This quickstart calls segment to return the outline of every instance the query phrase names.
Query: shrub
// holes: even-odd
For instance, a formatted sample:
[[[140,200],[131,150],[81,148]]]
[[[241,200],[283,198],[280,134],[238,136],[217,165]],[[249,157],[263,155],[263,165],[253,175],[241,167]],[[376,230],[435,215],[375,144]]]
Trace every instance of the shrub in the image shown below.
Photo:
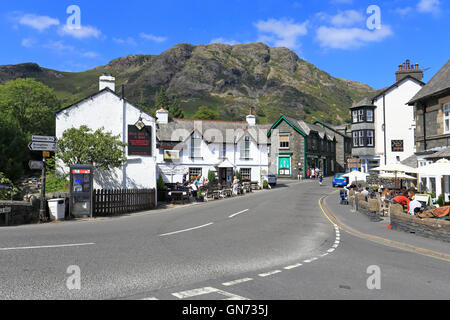
[[[157,181],[157,187],[158,191],[162,191],[165,190],[166,185],[163,178],[161,173],[160,172],[159,177]]]
[[[441,207],[443,207],[445,203],[444,202],[444,196],[445,195],[441,194],[438,199],[437,202],[437,204]]]

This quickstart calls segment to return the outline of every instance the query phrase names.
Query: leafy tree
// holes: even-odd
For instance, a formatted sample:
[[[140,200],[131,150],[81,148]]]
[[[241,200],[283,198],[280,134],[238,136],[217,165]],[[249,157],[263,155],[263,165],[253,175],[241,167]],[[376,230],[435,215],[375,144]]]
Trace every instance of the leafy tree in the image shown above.
[[[19,126],[24,134],[31,135],[49,135],[54,134],[55,124],[54,112],[60,108],[60,103],[53,90],[42,83],[31,79],[17,79],[0,86],[0,112],[16,119]]]
[[[215,183],[216,181],[216,172],[212,171],[209,171],[208,174],[208,181],[211,183]]]
[[[184,117],[184,113],[182,109],[180,108],[179,103],[177,98],[174,98],[169,108],[169,116],[170,118],[174,118],[183,119]]]
[[[6,111],[0,112],[0,167],[6,177],[7,177],[13,181],[17,181],[23,174],[28,163],[29,155],[29,151],[27,147],[27,141],[26,136],[22,131],[18,122],[15,118],[5,112]]]
[[[70,188],[69,185],[69,174],[62,174],[56,170],[56,164],[55,157],[46,159],[46,168],[47,172],[46,177],[46,193],[61,192],[68,192]]]
[[[0,189],[0,200],[10,200],[17,194],[19,190],[15,187],[11,180],[6,177],[4,173],[0,172],[0,185],[11,187],[13,189]]]
[[[157,93],[156,98],[156,102],[155,106],[157,110],[163,107],[168,111],[171,104],[171,100],[167,94],[165,89],[163,88],[161,88],[159,93]]]
[[[165,182],[161,173],[160,172],[157,182],[157,190],[160,191],[164,191],[166,186]]]
[[[216,111],[210,109],[206,106],[200,106],[198,110],[193,116],[194,119],[205,120],[215,120],[219,119],[220,115],[220,113]]]
[[[58,142],[57,158],[61,160],[67,167],[76,164],[91,164],[97,169],[105,171],[121,167],[125,162],[127,158],[124,154],[123,149],[126,145],[120,140],[120,136],[114,136],[109,132],[104,132],[104,127],[94,132],[86,126],[82,126],[78,129],[73,128],[65,131],[62,137]]]

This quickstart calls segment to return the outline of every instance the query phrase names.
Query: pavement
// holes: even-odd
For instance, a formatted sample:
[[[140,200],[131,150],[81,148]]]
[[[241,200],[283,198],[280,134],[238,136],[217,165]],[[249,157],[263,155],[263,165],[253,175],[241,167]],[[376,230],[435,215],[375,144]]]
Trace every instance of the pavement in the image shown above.
[[[449,261],[369,239],[369,235],[389,238],[433,251],[447,253],[449,244],[385,229],[385,222],[373,223],[363,216],[350,212],[349,208],[338,205],[337,194],[326,197],[334,192],[328,180],[322,188],[314,181],[282,181],[277,188],[240,197],[166,210],[157,210],[118,218],[3,228],[0,233],[0,299],[73,299],[216,300],[220,299],[243,300],[353,299],[448,299],[450,292],[448,276],[450,269]],[[80,270],[80,291],[67,286],[76,274],[73,270]],[[372,281],[373,269],[380,275],[379,288],[369,289],[368,282]],[[351,232],[357,229],[360,233]]]

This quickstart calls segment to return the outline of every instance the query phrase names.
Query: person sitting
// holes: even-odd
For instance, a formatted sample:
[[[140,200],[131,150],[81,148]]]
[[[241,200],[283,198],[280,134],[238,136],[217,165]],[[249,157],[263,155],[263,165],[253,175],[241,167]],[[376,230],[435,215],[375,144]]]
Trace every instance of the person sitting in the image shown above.
[[[415,194],[413,191],[409,191],[409,195],[411,200],[409,206],[409,214],[413,216],[414,216],[418,213],[417,212],[418,210],[420,213],[420,209],[422,208],[422,203],[415,199]]]
[[[366,198],[366,201],[369,195],[369,192],[365,186],[364,188],[362,188],[361,194],[365,196],[364,197]]]
[[[410,205],[410,201],[408,197],[404,195],[399,195],[391,199],[393,203],[398,203],[402,205],[404,209],[406,209],[409,213]]]

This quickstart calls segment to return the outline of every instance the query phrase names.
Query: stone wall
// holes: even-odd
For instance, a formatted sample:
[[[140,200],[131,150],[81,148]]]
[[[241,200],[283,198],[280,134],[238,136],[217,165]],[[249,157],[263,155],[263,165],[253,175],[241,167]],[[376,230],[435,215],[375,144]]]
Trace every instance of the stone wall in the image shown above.
[[[435,219],[421,219],[417,217],[406,214],[401,211],[395,210],[391,210],[391,225],[392,229],[396,230],[400,230],[405,232],[412,233],[425,237],[443,241],[450,242],[450,221],[447,221]]]
[[[39,201],[27,202],[16,201],[12,202],[6,201],[0,201],[0,208],[11,208],[11,212],[6,214],[0,214],[0,226],[5,226],[8,219],[8,226],[20,225],[24,224],[37,223],[39,220]]]
[[[350,205],[354,208],[359,212],[366,215],[372,222],[377,222],[381,220],[380,215],[381,208],[379,203],[377,199],[367,199],[361,194],[355,194],[354,191],[350,191],[349,194]]]

